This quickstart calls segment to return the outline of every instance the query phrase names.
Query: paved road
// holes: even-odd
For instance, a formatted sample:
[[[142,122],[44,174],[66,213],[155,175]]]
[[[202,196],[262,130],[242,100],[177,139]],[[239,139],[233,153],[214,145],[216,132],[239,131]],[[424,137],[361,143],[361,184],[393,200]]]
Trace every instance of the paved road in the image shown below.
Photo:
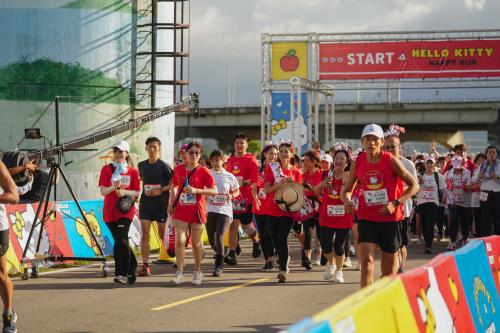
[[[205,259],[202,269],[206,273],[203,286],[191,286],[189,275],[186,284],[175,287],[168,282],[175,270],[170,265],[154,266],[154,277],[139,278],[135,286],[120,286],[113,283],[111,277],[104,279],[98,277],[98,268],[90,267],[74,270],[65,270],[26,281],[15,280],[15,308],[19,316],[18,328],[20,332],[276,332],[305,317],[321,310],[359,289],[359,272],[352,270],[344,271],[345,284],[340,285],[322,280],[323,267],[315,267],[313,271],[306,271],[300,267],[300,257],[297,244],[293,244],[291,273],[286,284],[278,284],[275,278],[276,272],[268,273],[260,272],[263,258],[253,259],[250,255],[251,244],[245,240],[238,266],[227,267],[222,278],[209,277],[213,264],[211,259]],[[422,253],[421,247],[413,246],[410,250],[409,268],[423,264],[432,257]],[[188,261],[187,271],[192,270],[192,261]],[[438,248],[444,248],[444,243],[439,243]],[[380,275],[378,268],[376,276]]]

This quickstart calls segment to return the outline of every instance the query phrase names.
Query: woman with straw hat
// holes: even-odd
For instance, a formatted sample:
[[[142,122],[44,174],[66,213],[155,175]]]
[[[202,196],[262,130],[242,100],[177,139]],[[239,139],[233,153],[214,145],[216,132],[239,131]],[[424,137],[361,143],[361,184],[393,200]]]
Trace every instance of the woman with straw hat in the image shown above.
[[[304,202],[304,197],[301,171],[295,167],[293,157],[295,152],[293,142],[287,141],[279,144],[279,157],[277,161],[267,166],[264,172],[264,187],[266,195],[275,198],[269,203],[268,210],[269,218],[272,234],[276,235],[279,264],[278,282],[283,283],[286,281],[286,276],[289,272],[289,263],[288,236],[291,230],[293,223],[292,213],[299,210],[302,206]]]

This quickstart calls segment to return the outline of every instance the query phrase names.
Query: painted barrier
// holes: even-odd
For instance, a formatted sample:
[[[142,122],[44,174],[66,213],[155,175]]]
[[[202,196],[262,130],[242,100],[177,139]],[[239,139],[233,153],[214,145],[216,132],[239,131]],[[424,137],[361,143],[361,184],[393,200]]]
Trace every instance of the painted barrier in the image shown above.
[[[440,255],[421,267],[399,275],[392,279],[383,278],[369,287],[362,289],[316,315],[306,318],[289,328],[286,332],[293,333],[314,333],[325,332],[344,333],[367,332],[417,332],[428,333],[453,332],[468,333],[481,332],[492,333],[500,330],[500,277],[499,273],[500,261],[500,236],[494,236],[481,239],[473,240],[460,250]]]
[[[42,232],[39,254],[44,254],[86,257],[94,257],[99,254],[98,248],[87,229],[75,203],[71,201],[62,201],[55,206],[49,202],[49,209],[55,208],[58,213],[49,216]],[[7,255],[8,268],[10,273],[20,272],[20,261],[31,229],[38,204],[33,204],[7,205],[7,213],[11,229],[10,236],[10,246]],[[112,255],[113,241],[111,233],[102,219],[103,199],[79,202],[98,242],[106,256]],[[129,233],[129,240],[132,247],[138,248],[140,244],[141,231],[139,219],[136,215],[131,225]],[[161,242],[156,224],[151,227],[150,246],[152,250],[159,250]],[[41,228],[37,227],[31,239],[27,254],[27,258],[34,258],[36,245]]]

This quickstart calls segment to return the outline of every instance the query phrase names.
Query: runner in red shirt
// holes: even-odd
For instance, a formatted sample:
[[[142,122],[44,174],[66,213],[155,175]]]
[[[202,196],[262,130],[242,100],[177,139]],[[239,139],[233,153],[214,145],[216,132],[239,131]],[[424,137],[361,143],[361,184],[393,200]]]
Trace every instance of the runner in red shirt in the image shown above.
[[[352,213],[346,213],[344,205],[340,199],[341,188],[347,179],[349,172],[350,165],[349,152],[342,147],[334,152],[334,163],[332,168],[328,171],[324,180],[316,187],[316,193],[322,197],[319,220],[320,228],[320,240],[324,255],[328,261],[325,271],[324,280],[333,280],[337,283],[344,283],[342,270],[345,258],[345,244],[354,220]],[[335,236],[335,242],[332,241]],[[336,257],[334,262],[334,253]]]
[[[229,265],[237,265],[236,255],[236,251],[238,244],[238,230],[240,222],[245,233],[249,236],[253,243],[253,249],[252,256],[255,258],[259,257],[261,253],[259,240],[257,231],[253,225],[253,216],[252,212],[253,198],[251,184],[257,180],[258,168],[258,163],[252,154],[247,154],[248,142],[248,137],[243,133],[238,133],[235,137],[234,147],[235,153],[227,160],[226,170],[231,173],[237,178],[240,188],[241,195],[233,201],[233,221],[230,226],[229,233],[229,251],[223,261]]]
[[[357,160],[353,162],[347,182],[341,193],[341,200],[345,205],[346,213],[354,213],[355,205],[351,198],[353,189],[359,180],[362,192],[357,212],[360,249],[361,271],[361,288],[373,283],[375,253],[378,246],[382,251],[381,270],[383,276],[391,276],[396,274],[398,268],[397,255],[399,248],[399,223],[404,218],[402,202],[409,199],[418,192],[419,187],[417,182],[404,167],[400,161],[391,154],[382,151],[384,140],[384,133],[380,125],[372,124],[367,126],[363,129],[361,140],[365,152],[358,155]],[[403,192],[403,182],[409,187]]]
[[[320,153],[314,150],[309,150],[304,153],[303,162],[303,184],[305,189],[304,194],[311,201],[316,213],[313,217],[303,222],[303,232],[304,236],[303,249],[304,253],[302,261],[302,266],[308,270],[312,270],[312,265],[311,261],[312,253],[312,248],[311,244],[313,232],[319,235],[320,231],[319,224],[319,217],[318,213],[319,203],[318,197],[315,191],[316,187],[322,180],[322,170],[319,169],[320,163]]]
[[[278,252],[280,269],[277,278],[280,283],[286,282],[286,276],[289,272],[289,261],[288,238],[294,222],[291,216],[291,214],[281,209],[274,200],[275,191],[280,187],[282,183],[289,182],[293,182],[302,183],[302,175],[300,170],[293,165],[294,161],[294,147],[292,142],[284,142],[279,145],[279,157],[278,161],[266,166],[264,178],[265,182],[264,188],[267,196],[271,197],[268,208],[269,217],[271,228],[271,233],[276,236],[276,244]]]
[[[267,165],[273,164],[276,160],[278,155],[278,146],[271,144],[263,148],[261,155],[261,166],[259,169],[258,177],[257,181],[252,184],[252,192],[254,199],[253,211],[258,228],[259,235],[263,254],[266,263],[262,269],[264,271],[270,271],[274,270],[274,255],[275,247],[271,232],[271,227],[269,221],[268,209],[269,203],[273,198],[265,193],[264,186],[264,171]]]
[[[205,195],[217,195],[218,191],[213,177],[207,168],[199,165],[200,156],[202,152],[202,148],[200,144],[196,142],[190,142],[187,147],[188,159],[186,164],[180,165],[175,168],[172,183],[173,187],[171,191],[168,210],[173,220],[172,224],[175,229],[177,271],[174,277],[171,281],[177,285],[182,284],[184,277],[183,273],[185,256],[185,247],[188,229],[191,231],[191,235],[193,251],[193,255],[195,262],[192,283],[198,285],[202,283],[201,263],[203,252],[202,236],[203,226],[206,222],[207,218],[205,200]]]
[[[120,197],[128,196],[132,199],[138,199],[140,188],[139,175],[138,170],[134,168],[128,153],[130,149],[129,144],[125,141],[121,139],[113,148],[114,159],[112,163],[105,165],[101,170],[99,180],[100,194],[104,196],[103,217],[114,238],[115,275],[114,282],[124,284],[131,284],[135,283],[137,262],[134,254],[129,245],[128,236],[130,226],[136,212],[135,203],[133,203],[128,211],[122,212],[117,205]]]

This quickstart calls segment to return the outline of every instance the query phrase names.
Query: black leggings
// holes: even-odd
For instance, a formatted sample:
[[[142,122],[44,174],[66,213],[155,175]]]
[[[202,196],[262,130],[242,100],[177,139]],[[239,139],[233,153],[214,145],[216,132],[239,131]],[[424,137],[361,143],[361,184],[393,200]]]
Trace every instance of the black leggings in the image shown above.
[[[438,217],[436,222],[437,224],[438,233],[441,237],[448,234],[448,220],[446,215],[445,214],[445,207],[443,206],[439,206],[438,213]]]
[[[311,250],[312,248],[311,244],[312,238],[312,232],[315,227],[316,231],[316,232],[319,238],[320,229],[319,224],[319,218],[317,215],[312,218],[308,220],[303,222],[304,242],[304,250]]]
[[[320,240],[322,251],[326,254],[331,253],[333,248],[335,255],[339,256],[343,256],[345,253],[344,245],[349,234],[350,228],[340,228],[338,229],[322,226],[320,228]],[[335,235],[335,241],[332,240]]]
[[[421,217],[422,231],[425,242],[425,247],[431,249],[434,237],[434,227],[436,223],[439,216],[439,208],[436,204],[431,202],[421,204],[417,206]]]
[[[288,262],[289,251],[288,244],[288,237],[293,225],[293,221],[291,217],[285,216],[276,217],[274,216],[269,216],[269,222],[271,227],[271,231],[272,235],[276,235],[276,245],[278,252],[280,271],[286,271]]]
[[[471,222],[472,217],[471,212],[471,207],[464,207],[456,205],[449,205],[449,211],[451,220],[450,221],[450,240],[454,243],[457,239],[458,231],[460,225],[460,229],[462,234],[462,239],[466,241],[468,238]]]
[[[261,246],[264,257],[266,261],[274,255],[276,243],[272,236],[276,237],[278,235],[273,235],[272,231],[272,227],[270,221],[270,216],[266,215],[257,215],[256,213],[255,218],[259,234]]]
[[[215,264],[216,267],[223,267],[224,243],[224,237],[227,230],[232,221],[232,220],[229,216],[222,214],[213,212],[209,212],[206,225],[205,225],[209,241],[212,248],[216,253],[216,257]]]
[[[492,226],[494,235],[500,235],[500,192],[488,192],[488,197],[486,202],[481,202],[481,213],[482,225],[481,229],[483,230],[481,236],[486,236],[491,235]]]
[[[137,267],[137,260],[132,250],[129,245],[129,237],[128,237],[130,226],[132,221],[126,218],[121,218],[116,222],[108,223],[107,225],[111,232],[114,239],[113,255],[115,260],[115,276],[121,276],[134,275]]]

